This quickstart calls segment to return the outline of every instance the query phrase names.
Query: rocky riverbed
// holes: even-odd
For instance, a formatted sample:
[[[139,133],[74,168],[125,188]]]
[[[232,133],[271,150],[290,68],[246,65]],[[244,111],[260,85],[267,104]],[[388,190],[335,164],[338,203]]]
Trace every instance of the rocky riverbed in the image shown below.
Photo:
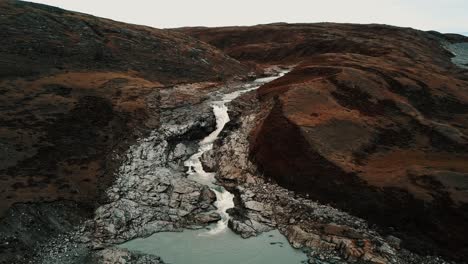
[[[135,238],[145,237],[157,232],[180,231],[184,228],[200,228],[220,220],[220,216],[215,210],[216,195],[209,187],[187,177],[184,162],[198,150],[198,141],[215,129],[215,122],[210,103],[221,95],[243,88],[243,83],[233,83],[211,93],[203,94],[188,104],[181,99],[184,92],[192,93],[199,87],[179,86],[163,91],[162,96],[173,97],[172,101],[166,100],[160,115],[161,127],[151,133],[148,137],[141,139],[126,152],[114,183],[106,192],[106,202],[95,210],[93,217],[79,225],[68,228],[69,232],[65,232],[51,241],[45,242],[33,263],[82,263],[87,260],[93,263],[125,263],[116,261],[120,259],[134,263],[153,263],[154,258],[115,248],[113,246]]]

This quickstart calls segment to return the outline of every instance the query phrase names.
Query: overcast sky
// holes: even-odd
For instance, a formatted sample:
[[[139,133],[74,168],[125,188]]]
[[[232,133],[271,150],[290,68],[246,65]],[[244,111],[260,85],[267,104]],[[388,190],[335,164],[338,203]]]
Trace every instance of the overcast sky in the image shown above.
[[[120,21],[162,28],[189,26],[216,26],[239,25],[251,25],[276,22],[340,22],[363,23],[378,23],[417,28],[424,30],[437,30],[443,32],[468,32],[468,0],[284,0],[278,1],[266,0],[142,0],[34,0],[33,2],[43,3],[71,10],[87,13]]]

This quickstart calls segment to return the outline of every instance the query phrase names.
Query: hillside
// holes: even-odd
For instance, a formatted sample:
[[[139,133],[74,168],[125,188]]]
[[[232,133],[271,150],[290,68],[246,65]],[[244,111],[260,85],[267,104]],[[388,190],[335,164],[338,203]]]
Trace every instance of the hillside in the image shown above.
[[[424,254],[441,254],[451,258],[464,259],[468,256],[468,241],[465,235],[468,231],[468,121],[468,72],[452,63],[452,54],[445,48],[454,43],[468,41],[465,37],[381,25],[321,24],[280,24],[249,27],[206,28],[185,28],[177,30],[196,37],[221,49],[238,60],[263,66],[272,64],[297,65],[288,75],[260,88],[257,94],[268,115],[253,129],[250,144],[250,155],[264,175],[289,188],[306,194],[313,199],[328,203],[362,217],[379,226],[381,232],[403,238],[403,246]]]
[[[13,203],[33,201],[73,200],[93,206],[100,193],[112,179],[114,168],[121,158],[119,156],[131,142],[159,126],[159,111],[161,103],[160,90],[179,84],[190,83],[199,83],[200,89],[212,88],[237,76],[242,77],[248,71],[240,63],[230,58],[211,46],[178,33],[122,23],[42,5],[18,1],[1,0],[0,5],[0,118],[1,122],[0,139],[1,148],[0,161],[0,215]]]

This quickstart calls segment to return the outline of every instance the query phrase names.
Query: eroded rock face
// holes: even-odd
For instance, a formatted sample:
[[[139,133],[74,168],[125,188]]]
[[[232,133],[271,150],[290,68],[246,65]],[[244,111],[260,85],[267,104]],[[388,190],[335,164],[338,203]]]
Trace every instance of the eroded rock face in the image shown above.
[[[468,84],[467,71],[452,63],[452,55],[445,47],[468,40],[464,37],[378,25],[325,24],[267,25],[252,27],[207,29],[195,28],[181,30],[214,45],[240,60],[262,64],[279,63],[297,63],[297,67],[284,77],[267,84],[258,90],[258,95],[267,114],[258,123],[250,140],[250,154],[263,174],[292,190],[298,191],[322,202],[332,204],[378,224],[383,230],[402,238],[402,245],[422,253],[442,254],[451,258],[466,259],[468,242],[464,234],[468,231],[468,197],[467,193],[468,173],[468,95],[466,91]]]

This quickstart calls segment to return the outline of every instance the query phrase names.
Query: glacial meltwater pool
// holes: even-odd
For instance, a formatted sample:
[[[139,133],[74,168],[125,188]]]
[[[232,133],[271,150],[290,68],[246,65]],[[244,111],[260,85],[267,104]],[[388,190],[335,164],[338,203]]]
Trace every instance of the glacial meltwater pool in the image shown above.
[[[137,239],[130,241],[119,246],[119,247],[138,252],[160,256],[165,263],[178,264],[294,264],[307,263],[307,255],[300,250],[292,248],[284,236],[280,234],[277,230],[261,234],[257,237],[246,239],[242,238],[228,229],[222,232],[215,234],[208,234],[206,229],[199,230],[186,230],[183,232],[169,232],[157,233],[147,238]]]

